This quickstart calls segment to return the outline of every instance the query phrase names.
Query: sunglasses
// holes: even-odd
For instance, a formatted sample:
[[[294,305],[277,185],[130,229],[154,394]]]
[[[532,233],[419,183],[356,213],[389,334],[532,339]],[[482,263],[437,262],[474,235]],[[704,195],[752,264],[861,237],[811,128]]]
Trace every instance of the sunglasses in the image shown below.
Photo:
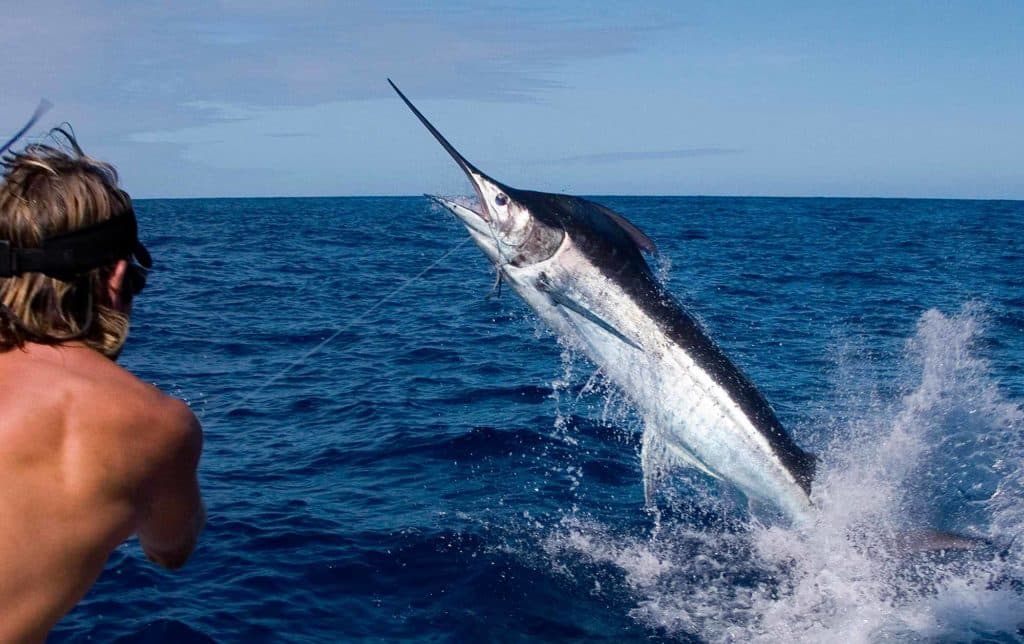
[[[126,277],[127,288],[133,297],[142,292],[147,282],[148,270],[140,265],[130,261],[127,268]]]

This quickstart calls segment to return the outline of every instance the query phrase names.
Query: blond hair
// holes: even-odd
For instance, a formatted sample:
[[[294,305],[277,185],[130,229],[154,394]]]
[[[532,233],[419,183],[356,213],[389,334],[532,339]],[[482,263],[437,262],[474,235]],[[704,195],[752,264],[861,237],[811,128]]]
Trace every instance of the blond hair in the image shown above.
[[[132,215],[130,195],[118,188],[118,176],[113,166],[86,156],[71,133],[59,128],[51,132],[52,144],[30,144],[21,152],[6,155],[0,162],[3,168],[3,182],[0,186],[0,238],[19,248],[38,248],[46,238],[91,226],[115,217]],[[127,338],[129,316],[113,308],[107,293],[107,284],[113,265],[58,277],[32,272],[0,279],[0,353],[31,343],[54,345],[78,340],[111,358],[116,357]]]

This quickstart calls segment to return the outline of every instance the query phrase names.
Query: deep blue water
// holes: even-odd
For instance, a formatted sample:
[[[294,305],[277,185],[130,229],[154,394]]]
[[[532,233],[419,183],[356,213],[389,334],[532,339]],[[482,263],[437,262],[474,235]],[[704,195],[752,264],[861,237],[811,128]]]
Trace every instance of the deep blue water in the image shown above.
[[[189,642],[396,640],[437,641],[563,641],[908,639],[1013,641],[1024,634],[1022,546],[937,562],[916,576],[902,564],[877,564],[831,539],[853,506],[892,503],[892,516],[1009,542],[1024,526],[1019,500],[1024,483],[1024,240],[1024,202],[918,200],[604,197],[598,200],[625,214],[660,245],[659,270],[675,293],[764,392],[801,445],[824,454],[820,503],[829,520],[810,537],[749,522],[733,492],[691,473],[680,472],[655,513],[644,509],[639,447],[642,427],[618,393],[590,378],[594,368],[562,348],[510,291],[488,300],[494,274],[473,244],[463,244],[418,281],[405,283],[467,237],[459,223],[421,198],[155,200],[136,203],[144,235],[158,264],[137,306],[123,365],[189,403],[204,423],[207,439],[200,472],[210,519],[195,556],[181,572],[166,573],[146,562],[134,540],[117,548],[93,591],[57,626],[50,641]]]

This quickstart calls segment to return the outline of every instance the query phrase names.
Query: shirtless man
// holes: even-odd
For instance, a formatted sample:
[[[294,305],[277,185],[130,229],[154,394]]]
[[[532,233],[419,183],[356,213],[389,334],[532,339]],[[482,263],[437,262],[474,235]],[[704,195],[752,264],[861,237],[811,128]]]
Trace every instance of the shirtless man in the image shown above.
[[[190,556],[206,518],[196,475],[202,443],[201,426],[186,404],[135,378],[114,362],[126,338],[133,297],[141,290],[151,258],[137,238],[137,227],[129,196],[118,188],[115,169],[85,156],[71,135],[56,129],[64,145],[30,145],[21,153],[5,155],[0,193],[0,529],[0,642],[42,641],[52,626],[81,599],[102,571],[111,550],[135,533],[149,559],[166,568],[180,568]]]

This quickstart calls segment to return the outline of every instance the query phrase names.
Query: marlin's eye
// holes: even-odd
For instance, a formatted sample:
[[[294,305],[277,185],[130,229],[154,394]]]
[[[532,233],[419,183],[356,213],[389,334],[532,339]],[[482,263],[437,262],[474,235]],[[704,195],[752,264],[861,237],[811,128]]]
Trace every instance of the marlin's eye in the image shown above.
[[[500,206],[504,206],[508,204],[508,197],[503,193],[498,193],[494,199],[496,205]]]

